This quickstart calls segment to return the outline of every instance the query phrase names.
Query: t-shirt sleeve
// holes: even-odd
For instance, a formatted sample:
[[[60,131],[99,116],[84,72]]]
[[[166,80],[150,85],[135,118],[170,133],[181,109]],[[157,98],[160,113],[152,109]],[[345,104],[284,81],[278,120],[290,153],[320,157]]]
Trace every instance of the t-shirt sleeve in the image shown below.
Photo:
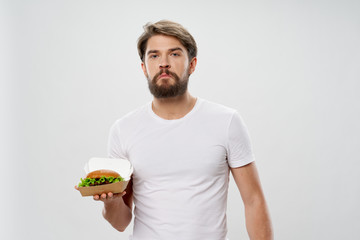
[[[227,156],[228,163],[231,168],[241,167],[254,161],[255,160],[251,146],[249,134],[247,128],[238,112],[234,112],[228,128]]]
[[[120,136],[120,130],[118,125],[117,122],[111,127],[108,141],[108,157],[111,158],[126,158],[124,153]]]

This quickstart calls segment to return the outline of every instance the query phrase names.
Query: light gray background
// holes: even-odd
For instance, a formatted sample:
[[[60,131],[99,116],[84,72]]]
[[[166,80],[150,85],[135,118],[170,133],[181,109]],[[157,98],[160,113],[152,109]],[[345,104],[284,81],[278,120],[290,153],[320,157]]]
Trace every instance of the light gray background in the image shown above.
[[[83,175],[83,166],[89,157],[105,157],[109,127],[119,117],[151,100],[137,54],[136,41],[146,22],[168,19],[180,22],[194,35],[199,47],[198,66],[190,81],[190,92],[194,95],[235,108],[241,113],[250,131],[259,171],[273,221],[276,240],[360,239],[360,211],[359,142],[360,18],[360,1],[304,1],[118,1],[75,0],[59,1],[36,0],[30,1],[10,0],[1,2],[0,10],[1,42],[0,52],[1,70],[1,138],[1,236],[7,239],[126,239],[131,231],[132,225],[123,233],[116,232],[101,216],[102,204],[89,198],[83,198],[72,188]],[[237,189],[231,179],[228,207],[228,227],[230,240],[248,239],[244,222],[243,205]]]

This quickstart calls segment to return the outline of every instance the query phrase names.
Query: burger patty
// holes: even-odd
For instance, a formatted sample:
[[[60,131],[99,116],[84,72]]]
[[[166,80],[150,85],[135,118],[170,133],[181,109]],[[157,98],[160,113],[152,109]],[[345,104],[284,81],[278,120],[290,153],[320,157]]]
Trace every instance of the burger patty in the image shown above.
[[[99,185],[109,184],[110,182],[106,180],[107,181],[101,182],[99,184],[98,180],[101,178],[96,178],[96,180],[95,178],[96,182],[92,184],[90,184],[90,186],[94,186]]]

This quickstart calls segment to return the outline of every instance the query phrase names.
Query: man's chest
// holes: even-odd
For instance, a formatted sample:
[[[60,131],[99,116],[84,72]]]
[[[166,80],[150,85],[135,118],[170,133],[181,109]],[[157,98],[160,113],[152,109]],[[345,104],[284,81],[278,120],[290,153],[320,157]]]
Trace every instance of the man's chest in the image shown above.
[[[212,177],[221,174],[227,173],[228,169],[226,158],[226,147],[223,138],[217,130],[206,127],[188,128],[181,126],[166,127],[149,129],[143,129],[142,134],[138,134],[131,139],[126,145],[127,156],[134,166],[134,177],[140,177],[143,179],[152,179],[177,178],[181,176],[185,178],[195,178],[198,176],[207,176]]]

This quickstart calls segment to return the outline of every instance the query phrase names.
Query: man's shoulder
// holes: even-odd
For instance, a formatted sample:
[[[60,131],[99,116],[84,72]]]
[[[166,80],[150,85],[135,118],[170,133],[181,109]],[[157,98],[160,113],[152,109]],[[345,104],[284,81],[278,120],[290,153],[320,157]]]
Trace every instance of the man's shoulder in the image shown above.
[[[123,125],[131,125],[143,119],[144,115],[147,111],[149,106],[149,103],[147,103],[129,112],[120,118],[115,121],[114,125],[118,125],[116,126]]]
[[[224,105],[220,103],[213,102],[205,99],[201,99],[202,104],[203,108],[204,111],[210,114],[223,115],[233,115],[237,110],[230,107]]]

